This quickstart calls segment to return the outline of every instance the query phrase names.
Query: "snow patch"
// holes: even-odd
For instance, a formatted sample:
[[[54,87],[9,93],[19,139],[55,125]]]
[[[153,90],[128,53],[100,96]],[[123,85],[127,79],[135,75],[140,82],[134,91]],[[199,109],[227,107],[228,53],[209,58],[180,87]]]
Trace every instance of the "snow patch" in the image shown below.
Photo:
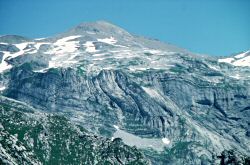
[[[235,56],[235,58],[239,59],[237,58],[241,58],[245,57],[246,54],[250,52],[250,51],[249,51],[242,53]]]
[[[129,67],[131,68],[127,68],[131,71],[136,71],[136,69]]]
[[[73,40],[82,36],[81,35],[68,36],[68,37],[64,37],[64,38],[62,38],[56,41],[56,43],[61,43],[64,44],[65,42],[72,42],[72,41],[69,40]],[[73,42],[75,42],[73,41]]]
[[[47,39],[45,38],[38,38],[34,40],[40,41],[39,40]]]
[[[125,144],[129,145],[130,146],[135,146],[139,148],[151,148],[159,152],[164,151],[164,148],[167,147],[166,145],[170,144],[170,140],[166,138],[143,138],[139,136],[129,133],[123,130],[117,129],[115,133],[113,134],[113,138],[111,139],[117,138],[121,138]]]
[[[233,58],[226,58],[224,59],[218,59],[218,62],[222,63],[222,62],[226,63],[230,63],[235,59]]]
[[[27,47],[28,44],[32,44],[34,42],[28,42],[24,43],[14,44],[18,49],[22,50]]]
[[[162,69],[160,68],[159,68],[155,67],[157,68],[149,67],[129,67],[128,69],[132,71],[145,71],[151,69]]]
[[[14,44],[18,49],[20,49],[19,51],[15,53],[11,53],[7,51],[2,51],[0,52],[4,53],[2,60],[0,64],[0,73],[2,73],[4,71],[12,68],[12,65],[9,64],[4,60],[9,59],[16,58],[18,56],[22,55],[27,52],[31,50],[22,50],[27,47],[28,44],[31,44],[28,42],[24,42],[26,43]]]
[[[232,64],[236,66],[250,66],[250,56],[246,56],[248,57],[245,57],[233,62]]]
[[[92,41],[88,41],[84,44],[82,44],[86,47],[86,51],[90,53],[95,52],[96,52],[95,46]]]
[[[233,57],[235,58],[231,58],[219,59],[218,62],[224,62],[229,63],[235,66],[242,66],[242,67],[246,66],[250,67],[250,56],[247,56],[247,55],[250,51],[246,51],[246,52],[239,54],[235,56]]]
[[[79,62],[73,59],[78,55],[77,50],[80,45],[79,46],[79,41],[71,41],[77,38],[81,37],[81,35],[73,35],[75,36],[70,36],[59,39],[55,42],[52,45],[52,49],[48,50],[50,51],[45,52],[45,54],[50,54],[52,55],[51,59],[48,64],[49,65],[48,68],[46,68],[39,70],[33,72],[39,72],[43,73],[47,71],[50,68],[67,67],[73,64],[75,64]],[[47,44],[42,42],[37,45],[37,47],[39,47],[43,44]]]
[[[11,69],[12,66],[5,61],[6,58],[9,57],[9,52],[3,52],[4,54],[2,60],[0,64],[0,73],[1,73],[6,70]]]
[[[114,39],[116,38],[111,37],[110,38],[98,39],[96,39],[100,42],[102,42],[113,45],[114,44],[118,41]]]
[[[134,69],[142,71],[144,71],[148,69],[149,69],[151,68],[138,67]]]
[[[81,35],[78,35],[74,36],[70,36],[63,38],[62,38],[58,40],[52,45],[54,47],[49,51],[44,53],[49,54],[56,54],[54,55],[69,53],[75,52],[77,49],[77,47],[79,43],[79,41],[69,41],[80,37],[81,37]]]
[[[33,70],[33,72],[40,73],[44,73],[50,68],[43,68],[45,69],[37,70]]]
[[[1,88],[0,86],[0,91],[2,91],[6,89],[5,85],[4,87],[3,85]]]
[[[168,145],[169,143],[170,145],[170,140],[167,138],[162,138],[162,141],[163,143]]]

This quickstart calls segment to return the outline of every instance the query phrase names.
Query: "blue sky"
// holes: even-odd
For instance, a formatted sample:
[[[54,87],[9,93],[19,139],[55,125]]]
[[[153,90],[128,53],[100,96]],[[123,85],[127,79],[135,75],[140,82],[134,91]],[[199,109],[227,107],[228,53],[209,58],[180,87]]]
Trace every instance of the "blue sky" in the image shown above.
[[[86,22],[100,20],[106,20],[119,26],[134,34],[136,34],[154,38],[186,48],[194,52],[203,53],[213,55],[229,55],[233,53],[244,51],[250,49],[250,0],[0,0],[0,35],[11,34],[15,34],[33,38],[47,37],[64,31],[82,22]]]

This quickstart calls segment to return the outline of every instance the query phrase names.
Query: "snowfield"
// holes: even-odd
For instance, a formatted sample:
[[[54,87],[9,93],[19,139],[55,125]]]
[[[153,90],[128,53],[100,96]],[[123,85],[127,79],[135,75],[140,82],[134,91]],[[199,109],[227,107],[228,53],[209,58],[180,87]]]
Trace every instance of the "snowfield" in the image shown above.
[[[222,62],[231,64],[235,66],[246,67],[250,67],[250,51],[246,51],[246,52],[241,53],[233,57],[221,59],[218,59],[218,62]]]

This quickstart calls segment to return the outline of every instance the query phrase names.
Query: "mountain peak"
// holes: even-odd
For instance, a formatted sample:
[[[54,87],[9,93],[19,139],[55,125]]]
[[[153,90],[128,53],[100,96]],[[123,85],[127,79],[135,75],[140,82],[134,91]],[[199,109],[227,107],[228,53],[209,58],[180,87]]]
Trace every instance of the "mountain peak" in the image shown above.
[[[113,35],[131,35],[128,32],[121,28],[111,23],[106,21],[100,20],[101,21],[89,22],[85,22],[78,25],[70,30],[69,33],[74,34],[92,33],[96,33],[99,34],[101,33]]]
[[[101,26],[112,27],[119,28],[119,27],[107,21],[103,20],[97,20],[99,21],[89,22],[83,22],[78,25],[79,26],[86,26],[90,25],[95,26]]]

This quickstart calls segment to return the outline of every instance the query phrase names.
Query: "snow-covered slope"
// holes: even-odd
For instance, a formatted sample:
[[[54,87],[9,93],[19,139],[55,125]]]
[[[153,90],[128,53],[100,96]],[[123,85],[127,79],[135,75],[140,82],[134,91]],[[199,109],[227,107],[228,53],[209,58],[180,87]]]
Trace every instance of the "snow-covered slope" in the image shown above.
[[[189,52],[183,49],[178,48],[165,44],[160,43],[161,48],[158,47],[155,41],[140,38],[127,34],[122,38],[119,33],[99,33],[95,31],[88,31],[77,34],[66,33],[53,38],[48,38],[22,42],[16,44],[6,43],[0,43],[0,58],[2,56],[0,66],[0,73],[7,71],[14,66],[19,66],[26,62],[32,61],[37,63],[33,67],[33,71],[43,73],[47,71],[51,68],[59,68],[78,67],[89,73],[94,74],[104,69],[125,69],[131,72],[137,72],[149,70],[165,70],[174,71],[181,66],[188,68],[193,66],[188,66],[187,59],[192,60],[197,60],[207,65],[208,71],[204,70],[204,72],[219,72],[224,75],[236,79],[246,79],[250,78],[250,74],[244,71],[232,68],[228,70],[218,64],[216,59],[205,57],[200,57]],[[219,63],[229,63],[236,66],[249,66],[250,58],[249,51],[236,56],[218,60]],[[203,78],[206,80],[215,83],[219,83],[224,78],[216,76],[213,77],[209,76]],[[201,70],[197,70],[197,74],[201,74]]]
[[[3,56],[0,62],[0,73],[12,68],[11,59],[18,57],[17,59],[32,58],[34,59],[43,57],[47,59],[47,67],[40,68],[34,71],[43,72],[50,68],[67,67],[79,65],[84,61],[91,66],[90,68],[100,69],[107,68],[113,68],[120,67],[120,63],[124,61],[134,63],[135,59],[140,59],[145,62],[132,65],[127,65],[130,70],[143,70],[151,68],[158,69],[168,68],[173,61],[165,60],[170,56],[175,56],[179,53],[185,54],[187,51],[169,44],[162,44],[161,42],[131,35],[120,28],[106,22],[100,21],[101,22],[81,24],[65,33],[51,38],[37,39],[27,42],[25,41],[17,44],[9,43],[0,43],[0,52]],[[18,48],[18,51],[14,52],[9,52],[8,47]],[[33,55],[31,56],[24,56],[26,55]]]
[[[248,67],[250,67],[250,51],[246,51],[246,52],[241,53],[232,57],[220,59],[217,61],[227,63],[231,64],[235,66]]]

